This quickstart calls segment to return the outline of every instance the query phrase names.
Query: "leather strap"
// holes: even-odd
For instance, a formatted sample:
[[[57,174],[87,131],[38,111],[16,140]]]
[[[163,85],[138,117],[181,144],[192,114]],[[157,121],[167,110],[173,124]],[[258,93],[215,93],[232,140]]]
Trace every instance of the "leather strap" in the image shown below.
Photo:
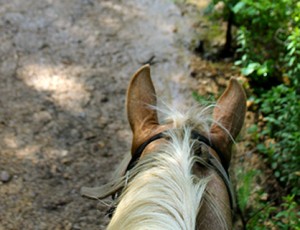
[[[204,136],[200,134],[196,131],[192,130],[191,134],[191,138],[203,143],[215,151],[219,157],[221,161],[221,163],[215,156],[208,152],[208,160],[205,162],[203,162],[203,165],[209,166],[217,172],[224,182],[227,188],[229,194],[231,206],[232,210],[235,210],[236,206],[234,191],[230,182],[225,160],[221,151],[214,145]],[[88,188],[86,187],[82,188],[81,193],[83,195],[95,199],[104,198],[110,195],[118,194],[123,188],[125,185],[125,183],[121,177],[118,181],[113,181],[103,186],[94,188]],[[152,142],[161,138],[166,137],[164,133],[158,133],[142,144],[138,147],[130,161],[126,169],[125,174],[129,172],[137,163],[141,156],[145,148]]]
[[[145,142],[139,146],[132,156],[132,157],[127,167],[126,171],[128,171],[134,167],[136,165],[144,150],[150,143],[154,141],[164,137],[165,135],[163,133],[159,133],[153,136]]]

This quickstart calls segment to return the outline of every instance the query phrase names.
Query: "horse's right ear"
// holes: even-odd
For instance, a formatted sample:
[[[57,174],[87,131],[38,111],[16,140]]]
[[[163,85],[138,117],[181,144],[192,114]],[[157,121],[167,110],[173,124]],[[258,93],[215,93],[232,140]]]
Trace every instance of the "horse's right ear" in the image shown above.
[[[235,139],[239,133],[243,125],[245,117],[246,109],[246,96],[244,91],[242,87],[235,78],[231,78],[228,86],[225,91],[218,100],[213,112],[213,118],[216,123],[213,124],[211,128],[211,137],[212,141],[224,155],[223,156],[226,161],[226,167],[228,166],[231,158],[231,148],[233,143],[233,139]]]
[[[128,88],[127,95],[126,105],[127,109],[128,120],[130,124],[133,133],[133,137],[132,152],[139,145],[145,141],[149,133],[158,126],[158,119],[156,111],[149,106],[156,106],[156,96],[155,89],[152,82],[150,74],[150,65],[145,65],[138,70],[132,77]]]

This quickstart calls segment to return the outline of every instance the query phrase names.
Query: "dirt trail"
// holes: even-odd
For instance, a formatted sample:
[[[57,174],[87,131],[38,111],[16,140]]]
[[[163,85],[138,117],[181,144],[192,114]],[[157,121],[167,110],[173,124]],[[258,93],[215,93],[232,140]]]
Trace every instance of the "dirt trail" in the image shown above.
[[[171,1],[151,0],[112,0],[108,1],[92,0],[37,1],[33,0],[0,1],[0,94],[0,169],[1,173],[0,192],[0,229],[103,229],[108,219],[103,217],[106,208],[100,207],[99,203],[81,197],[79,191],[82,186],[93,186],[105,183],[125,152],[129,150],[131,135],[126,119],[124,105],[126,89],[130,77],[137,68],[152,58],[152,70],[159,94],[163,94],[165,100],[175,99],[176,104],[188,106],[190,102],[191,88],[196,88],[195,80],[189,77],[189,64],[191,55],[187,49],[191,38],[191,20],[186,16]]]

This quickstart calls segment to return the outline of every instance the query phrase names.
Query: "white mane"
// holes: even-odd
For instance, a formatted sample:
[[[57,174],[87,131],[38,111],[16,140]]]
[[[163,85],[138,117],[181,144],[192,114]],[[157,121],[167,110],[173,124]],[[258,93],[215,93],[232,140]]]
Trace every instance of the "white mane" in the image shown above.
[[[117,208],[107,229],[156,229],[168,229],[172,230],[181,229],[195,229],[197,215],[203,199],[205,189],[209,179],[207,178],[199,178],[192,174],[192,167],[197,159],[194,155],[193,148],[194,143],[190,141],[190,130],[196,128],[206,134],[209,130],[210,124],[210,120],[207,116],[207,110],[194,109],[189,112],[184,114],[176,111],[160,111],[167,114],[166,121],[175,123],[175,129],[167,132],[166,134],[171,139],[161,149],[147,155],[139,160],[138,164],[130,171],[128,182],[118,203]]]
[[[115,213],[108,229],[168,229],[172,230],[181,229],[194,229],[200,201],[203,195],[208,179],[200,179],[191,174],[191,170],[193,163],[193,152],[189,143],[189,131],[186,130],[182,139],[178,137],[175,133],[169,133],[171,140],[171,144],[166,145],[160,150],[154,153],[148,155],[141,159],[133,171],[134,177],[129,183],[121,198]]]

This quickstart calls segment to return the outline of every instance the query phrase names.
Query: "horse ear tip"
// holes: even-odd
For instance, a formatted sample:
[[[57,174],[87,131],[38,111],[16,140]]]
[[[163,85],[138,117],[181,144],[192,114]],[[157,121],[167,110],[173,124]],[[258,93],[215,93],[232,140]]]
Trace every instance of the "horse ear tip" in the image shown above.
[[[138,69],[138,73],[140,70],[141,72],[144,71],[150,71],[150,64],[146,64],[142,66],[141,66],[139,70]]]
[[[144,71],[150,74],[150,64],[147,64],[141,67],[141,68],[144,73]]]
[[[231,77],[229,81],[229,86],[232,86],[239,89],[243,92],[244,95],[245,93],[245,91],[242,85],[243,85],[242,82],[241,82],[235,77]]]
[[[150,65],[148,64],[141,66],[135,73],[132,78],[132,79],[136,79],[137,77],[141,75],[148,76],[150,75]]]
[[[239,84],[240,86],[240,84],[237,78],[235,77],[231,77],[229,81],[230,84]]]

